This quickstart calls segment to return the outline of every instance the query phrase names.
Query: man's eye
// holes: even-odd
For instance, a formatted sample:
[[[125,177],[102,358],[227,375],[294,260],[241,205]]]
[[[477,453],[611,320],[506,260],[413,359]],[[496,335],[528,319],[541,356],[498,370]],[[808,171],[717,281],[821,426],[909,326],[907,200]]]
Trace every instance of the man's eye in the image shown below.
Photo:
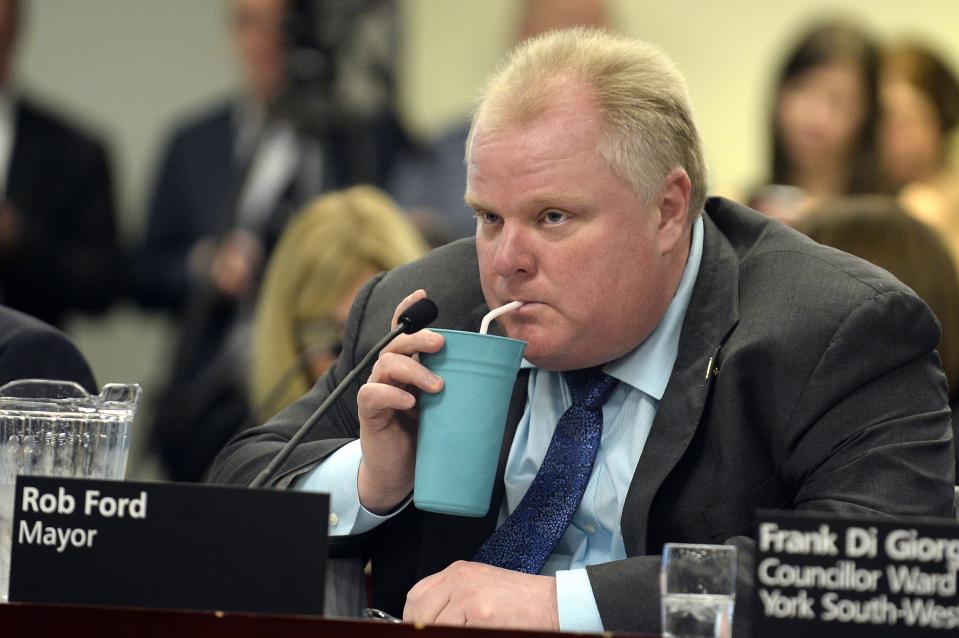
[[[481,223],[489,225],[499,223],[500,217],[496,214],[484,211],[480,211],[475,214],[476,217]]]
[[[567,214],[563,212],[554,210],[548,210],[543,216],[544,221],[548,224],[553,225],[561,223],[567,220],[568,218]]]

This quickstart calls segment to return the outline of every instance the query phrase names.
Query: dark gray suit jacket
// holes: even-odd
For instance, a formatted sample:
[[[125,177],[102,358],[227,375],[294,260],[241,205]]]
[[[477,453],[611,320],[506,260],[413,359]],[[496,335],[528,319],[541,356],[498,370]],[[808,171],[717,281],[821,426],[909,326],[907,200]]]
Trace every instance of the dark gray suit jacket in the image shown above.
[[[752,539],[756,507],[952,517],[954,464],[946,381],[935,352],[939,331],[935,318],[913,293],[885,272],[853,257],[814,243],[794,231],[731,202],[713,198],[706,204],[703,260],[681,334],[677,360],[623,506],[621,521],[627,559],[587,568],[605,629],[659,632],[658,555],[665,542],[735,543],[740,549],[740,586],[735,617],[737,636],[748,635],[751,615]],[[212,480],[247,484],[348,371],[386,330],[396,304],[414,289],[424,287],[441,309],[434,326],[475,331],[485,310],[472,240],[462,240],[375,280],[362,291],[353,308],[340,361],[305,397],[265,425],[240,434],[223,450],[214,468]],[[526,399],[526,378],[523,374],[515,386],[490,513],[483,520],[446,516],[407,509],[361,540],[374,561],[374,605],[396,614],[402,611],[406,592],[420,578],[471,556],[494,528],[503,495],[502,471]],[[316,466],[323,457],[358,435],[356,383],[280,470],[275,483],[282,486]]]

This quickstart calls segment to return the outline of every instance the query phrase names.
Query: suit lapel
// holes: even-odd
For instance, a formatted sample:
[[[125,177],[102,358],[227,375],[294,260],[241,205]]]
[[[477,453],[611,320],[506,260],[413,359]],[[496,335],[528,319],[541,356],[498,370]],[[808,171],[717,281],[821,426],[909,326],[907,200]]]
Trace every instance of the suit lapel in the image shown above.
[[[204,164],[202,168],[205,179],[202,192],[197,191],[197,196],[205,201],[210,215],[214,215],[216,220],[215,231],[221,234],[227,233],[236,224],[236,203],[231,196],[241,185],[243,165],[239,159],[236,146],[239,138],[238,109],[234,107],[226,109],[207,125],[204,131],[204,148],[199,150],[203,157]]]
[[[739,263],[737,255],[708,215],[704,215],[704,246],[700,269],[683,325],[675,364],[625,500],[621,524],[627,556],[646,554],[647,529],[651,503],[666,477],[685,452],[700,422],[721,346],[738,320],[738,291]]]

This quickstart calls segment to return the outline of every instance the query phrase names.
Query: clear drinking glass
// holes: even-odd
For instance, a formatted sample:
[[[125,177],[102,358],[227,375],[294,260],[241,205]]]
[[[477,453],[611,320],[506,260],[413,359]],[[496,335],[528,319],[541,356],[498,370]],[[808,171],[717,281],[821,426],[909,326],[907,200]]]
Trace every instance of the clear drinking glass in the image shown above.
[[[139,385],[107,384],[99,395],[91,395],[75,382],[30,379],[11,382],[0,388],[0,602],[5,602],[8,596],[9,562],[12,540],[14,486],[17,474],[61,477],[123,479],[130,443],[130,429],[141,394]]]
[[[735,597],[736,571],[736,550],[733,546],[668,543],[663,549],[660,582],[662,601],[662,619],[663,635],[672,638],[730,638],[732,634],[732,625]]]

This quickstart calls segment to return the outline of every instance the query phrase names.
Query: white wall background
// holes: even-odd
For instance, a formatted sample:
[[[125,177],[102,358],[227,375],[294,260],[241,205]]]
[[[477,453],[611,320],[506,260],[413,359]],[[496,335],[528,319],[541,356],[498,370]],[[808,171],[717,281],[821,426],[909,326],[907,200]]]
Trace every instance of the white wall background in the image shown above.
[[[225,28],[225,0],[34,0],[28,3],[19,56],[19,77],[25,87],[99,132],[112,147],[124,236],[132,241],[141,233],[145,199],[164,134],[174,120],[216,98],[236,83],[236,72]],[[881,37],[917,35],[927,38],[959,69],[959,2],[952,0],[793,0],[787,3],[764,0],[675,0],[671,2],[620,0],[609,3],[618,30],[660,44],[687,76],[707,153],[714,191],[738,191],[761,179],[765,162],[768,88],[783,51],[800,27],[816,16],[841,14],[860,18]],[[513,38],[520,0],[400,0],[406,43],[400,55],[402,103],[405,118],[414,131],[429,137],[466,113],[482,81]],[[103,320],[76,320],[68,329],[91,360],[100,381],[139,381],[148,397],[155,394],[170,335],[166,322],[122,304]]]

